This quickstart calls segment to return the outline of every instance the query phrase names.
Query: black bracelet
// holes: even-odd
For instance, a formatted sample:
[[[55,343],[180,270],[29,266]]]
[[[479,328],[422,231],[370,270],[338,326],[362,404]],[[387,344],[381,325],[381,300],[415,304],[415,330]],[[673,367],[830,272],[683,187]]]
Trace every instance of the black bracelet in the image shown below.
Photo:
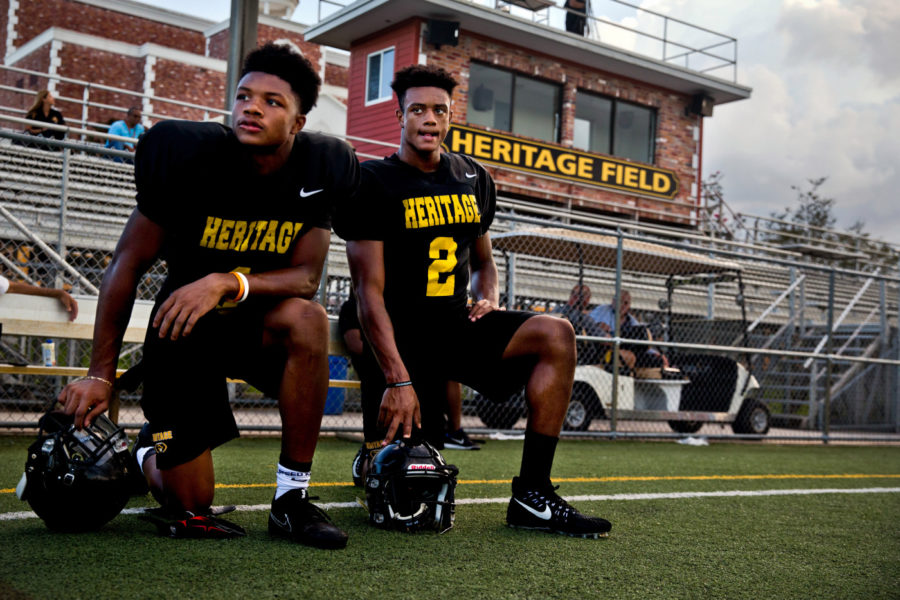
[[[410,386],[412,385],[412,381],[408,380],[406,381],[391,383],[386,384],[385,388],[396,388]]]

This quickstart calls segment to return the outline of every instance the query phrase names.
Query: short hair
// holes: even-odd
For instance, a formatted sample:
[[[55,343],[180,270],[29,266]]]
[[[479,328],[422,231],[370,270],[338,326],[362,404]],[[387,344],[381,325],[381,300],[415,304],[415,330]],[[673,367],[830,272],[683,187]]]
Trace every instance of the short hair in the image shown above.
[[[128,115],[132,115],[137,112],[141,112],[142,110],[143,109],[139,106],[133,106],[128,109],[126,114]]]
[[[449,72],[442,68],[432,65],[425,66],[419,65],[412,65],[399,70],[396,74],[391,86],[397,95],[400,109],[404,109],[403,103],[408,89],[416,87],[436,87],[444,90],[452,97],[453,91],[459,84]]]
[[[307,59],[287,45],[269,42],[248,54],[245,60],[240,74],[240,78],[251,72],[262,72],[276,76],[288,83],[295,94],[299,97],[301,114],[307,114],[316,104],[321,83],[321,79]]]

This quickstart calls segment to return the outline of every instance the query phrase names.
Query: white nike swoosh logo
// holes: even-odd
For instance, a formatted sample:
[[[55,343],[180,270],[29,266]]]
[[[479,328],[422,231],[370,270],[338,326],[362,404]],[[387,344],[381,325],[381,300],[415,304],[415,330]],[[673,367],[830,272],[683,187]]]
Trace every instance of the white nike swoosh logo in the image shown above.
[[[306,191],[302,187],[299,193],[299,194],[301,198],[305,198],[311,196],[320,192],[325,188],[314,190],[308,191]]]
[[[544,511],[539,511],[523,503],[519,499],[513,498],[518,504],[537,517],[544,520],[550,520],[552,516],[552,512],[549,506],[545,504]]]
[[[465,175],[468,178],[475,178],[477,175],[477,173],[473,174],[468,174],[470,173],[466,172]]]

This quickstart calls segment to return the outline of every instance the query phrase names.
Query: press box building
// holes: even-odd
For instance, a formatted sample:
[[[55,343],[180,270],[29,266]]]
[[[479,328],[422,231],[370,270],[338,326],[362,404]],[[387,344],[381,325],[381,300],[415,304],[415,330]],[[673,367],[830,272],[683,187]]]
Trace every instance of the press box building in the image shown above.
[[[305,31],[306,41],[350,51],[347,130],[361,156],[386,156],[395,150],[400,137],[390,85],[395,70],[414,63],[444,67],[462,82],[453,97],[452,128],[445,145],[449,150],[469,154],[491,169],[501,195],[630,218],[691,227],[696,225],[700,190],[704,116],[711,116],[714,105],[749,98],[750,88],[734,83],[736,40],[656,14],[665,31],[662,36],[619,29],[612,22],[590,18],[583,33],[566,31],[566,9],[549,0],[484,1],[456,0],[359,0],[344,7]]]

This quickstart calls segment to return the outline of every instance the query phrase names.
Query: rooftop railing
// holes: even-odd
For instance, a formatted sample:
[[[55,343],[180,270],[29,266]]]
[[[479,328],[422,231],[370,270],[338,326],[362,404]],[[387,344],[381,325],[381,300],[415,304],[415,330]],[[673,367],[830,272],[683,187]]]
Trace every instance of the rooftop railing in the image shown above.
[[[568,31],[574,35],[582,35],[587,39],[685,68],[691,71],[710,75],[735,83],[737,79],[737,39],[665,14],[647,9],[622,0],[586,0],[586,26],[583,33]],[[567,15],[579,16],[583,13],[566,8],[564,0],[455,0],[461,4],[473,4],[485,7],[556,30],[567,31]],[[356,0],[319,0],[318,17],[320,21],[351,4]]]

